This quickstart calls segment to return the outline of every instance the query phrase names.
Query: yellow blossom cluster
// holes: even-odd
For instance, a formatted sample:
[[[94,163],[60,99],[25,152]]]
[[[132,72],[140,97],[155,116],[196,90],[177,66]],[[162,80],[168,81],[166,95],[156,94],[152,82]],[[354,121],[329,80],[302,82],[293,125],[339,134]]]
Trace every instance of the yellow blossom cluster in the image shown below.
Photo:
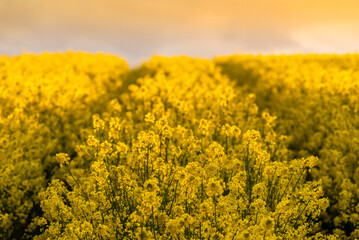
[[[287,147],[286,137],[276,133],[277,118],[258,107],[256,95],[248,92],[221,72],[213,61],[186,57],[169,58],[156,56],[128,73],[124,86],[127,90],[118,90],[115,107],[107,107],[92,116],[93,130],[76,148],[77,154],[63,153],[56,155],[63,168],[54,176],[47,188],[38,195],[43,216],[32,221],[40,227],[40,233],[33,239],[272,239],[335,239],[334,235],[325,236],[320,231],[322,226],[318,220],[328,207],[329,201],[324,196],[322,181],[310,179],[318,161],[317,157],[309,156],[293,158],[293,153]]]
[[[67,52],[63,53],[24,54],[12,57],[0,56],[0,239],[173,239],[359,239],[359,87],[358,54],[324,55],[258,56],[249,55],[218,57],[212,60],[186,57],[170,57],[155,56],[132,70],[123,59],[110,55]]]
[[[330,206],[320,219],[323,224],[322,232],[338,234],[342,239],[359,239],[359,231],[358,213],[359,207],[359,167],[358,163],[359,155],[359,75],[358,66],[359,54],[332,55],[326,54],[322,55],[308,54],[309,55],[275,56],[250,55],[219,57],[213,59],[217,66],[221,68],[224,75],[237,82],[238,87],[249,93],[256,93],[256,103],[264,110],[277,116],[275,131],[279,134],[287,135],[288,148],[296,158],[314,155],[319,157],[318,166],[311,171],[310,178],[322,181],[325,192],[330,201]],[[272,120],[263,115],[267,120],[267,124],[271,125]]]
[[[76,154],[75,148],[91,130],[91,119],[93,114],[99,111],[110,102],[109,98],[115,98],[114,92],[121,87],[121,76],[129,70],[126,62],[118,57],[101,54],[90,54],[69,52],[65,54],[58,53],[54,54],[44,53],[39,55],[31,54],[9,57],[5,55],[0,56],[0,239],[15,239],[30,238],[36,231],[36,224],[32,220],[41,215],[38,193],[44,189],[51,178],[58,172],[59,164],[56,159],[63,165],[67,165],[69,158]],[[55,155],[60,152],[68,153]]]

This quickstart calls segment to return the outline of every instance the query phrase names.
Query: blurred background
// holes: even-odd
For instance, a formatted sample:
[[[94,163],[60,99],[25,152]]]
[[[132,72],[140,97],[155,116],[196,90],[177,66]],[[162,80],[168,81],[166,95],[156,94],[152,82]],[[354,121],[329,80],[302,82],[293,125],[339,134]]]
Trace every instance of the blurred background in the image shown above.
[[[80,50],[90,52],[102,52],[115,54],[126,58],[131,65],[135,65],[155,54],[166,55],[175,55],[184,54],[192,56],[209,57],[234,53],[272,54],[287,53],[336,53],[357,52],[359,48],[359,0],[223,0],[219,1],[209,0],[63,0],[0,0],[0,55],[14,55],[29,52]]]

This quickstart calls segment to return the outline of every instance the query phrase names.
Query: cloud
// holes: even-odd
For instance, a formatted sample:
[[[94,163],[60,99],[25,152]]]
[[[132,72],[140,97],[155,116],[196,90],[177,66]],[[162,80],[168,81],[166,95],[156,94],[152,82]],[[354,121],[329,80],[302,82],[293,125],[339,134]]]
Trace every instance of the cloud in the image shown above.
[[[103,51],[117,54],[126,57],[132,64],[157,53],[169,55],[180,54],[207,57],[241,51],[248,52],[298,52],[353,51],[357,49],[356,44],[359,40],[359,0],[345,0],[339,1],[327,0],[224,0],[220,2],[213,0],[137,0],[132,1],[120,0],[0,0],[0,54],[19,54],[24,49],[30,52],[55,51],[63,51],[67,49],[82,50],[92,52]]]
[[[292,32],[292,37],[304,48],[308,51],[325,52],[339,53],[354,52],[352,51],[358,52],[359,50],[358,39],[359,41],[359,24],[354,24],[350,25],[341,23],[320,23],[322,24],[317,24],[301,29]]]

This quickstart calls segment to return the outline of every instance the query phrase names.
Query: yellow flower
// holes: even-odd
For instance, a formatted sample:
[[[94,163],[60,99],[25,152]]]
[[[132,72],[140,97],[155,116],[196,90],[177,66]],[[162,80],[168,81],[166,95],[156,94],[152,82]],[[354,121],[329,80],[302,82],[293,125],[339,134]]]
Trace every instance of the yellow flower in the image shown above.
[[[151,113],[147,113],[145,117],[145,122],[154,123],[155,122],[155,118]]]
[[[167,222],[166,227],[166,231],[172,236],[176,236],[174,235],[178,234],[185,230],[184,229],[183,225],[181,223],[180,219],[171,219]]]
[[[158,186],[158,180],[156,179],[150,179],[146,181],[144,185],[144,189],[147,191],[152,192],[158,192],[160,190]]]
[[[121,142],[120,142],[116,144],[115,147],[117,152],[121,154],[125,154],[127,153],[129,148],[128,147],[127,145]]]
[[[209,179],[209,180],[207,184],[207,193],[210,197],[215,196],[217,196],[223,193],[223,188],[221,182],[219,180],[215,180],[214,178]]]
[[[60,153],[56,154],[56,159],[60,164],[61,168],[64,165],[68,165],[70,160],[70,158],[67,153]]]
[[[100,130],[104,130],[105,124],[105,123],[101,118],[100,120],[99,115],[95,114],[93,117],[93,128],[95,133],[99,132]]]
[[[212,235],[210,239],[213,240],[220,240],[225,239],[223,235],[220,233],[217,232],[213,234]]]
[[[199,133],[203,136],[209,136],[210,134],[209,127],[210,129],[210,122],[205,119],[201,119],[199,122],[199,128],[198,126]]]
[[[262,224],[263,228],[267,231],[272,230],[274,226],[274,220],[270,217],[265,217],[264,219],[263,217]]]
[[[99,140],[94,137],[96,136],[90,135],[89,134],[87,141],[88,146],[91,147],[97,147],[99,144]]]
[[[241,130],[236,126],[232,126],[231,129],[231,134],[234,138],[238,138],[240,136],[241,132]]]

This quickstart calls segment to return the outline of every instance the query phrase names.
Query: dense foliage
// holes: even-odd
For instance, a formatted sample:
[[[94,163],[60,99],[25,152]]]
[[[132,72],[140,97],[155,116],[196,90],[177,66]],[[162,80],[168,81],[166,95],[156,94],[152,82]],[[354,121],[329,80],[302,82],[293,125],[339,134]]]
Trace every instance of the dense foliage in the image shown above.
[[[137,68],[130,71],[125,61],[115,56],[69,52],[65,54],[22,55],[15,57],[1,56],[0,64],[0,238],[9,239],[275,239],[354,239],[359,237],[359,172],[358,168],[359,146],[359,102],[358,73],[359,55],[239,56],[220,57],[210,60],[185,57],[154,57]]]
[[[288,136],[289,146],[296,158],[305,157],[312,155],[318,156],[320,160],[317,168],[312,172],[311,177],[317,180],[322,179],[325,195],[330,199],[330,206],[322,216],[321,220],[325,229],[332,231],[342,237],[349,236],[353,239],[359,238],[359,84],[359,55],[355,54],[345,55],[263,56],[240,56],[220,57],[215,59],[216,64],[222,68],[224,74],[238,83],[246,91],[256,94],[257,98],[257,104],[278,117],[277,132]]]
[[[93,114],[102,110],[104,105],[111,101],[115,89],[120,87],[121,83],[120,76],[129,70],[125,61],[113,56],[74,53],[60,54],[44,54],[38,55],[25,55],[14,57],[1,56],[0,61],[0,239],[19,238],[26,233],[26,228],[30,226],[32,218],[38,216],[40,212],[38,193],[45,188],[50,179],[56,175],[57,163],[54,157],[56,153],[64,151],[73,156],[76,145],[81,143],[82,136],[87,136],[86,130],[91,130],[91,119]]]

